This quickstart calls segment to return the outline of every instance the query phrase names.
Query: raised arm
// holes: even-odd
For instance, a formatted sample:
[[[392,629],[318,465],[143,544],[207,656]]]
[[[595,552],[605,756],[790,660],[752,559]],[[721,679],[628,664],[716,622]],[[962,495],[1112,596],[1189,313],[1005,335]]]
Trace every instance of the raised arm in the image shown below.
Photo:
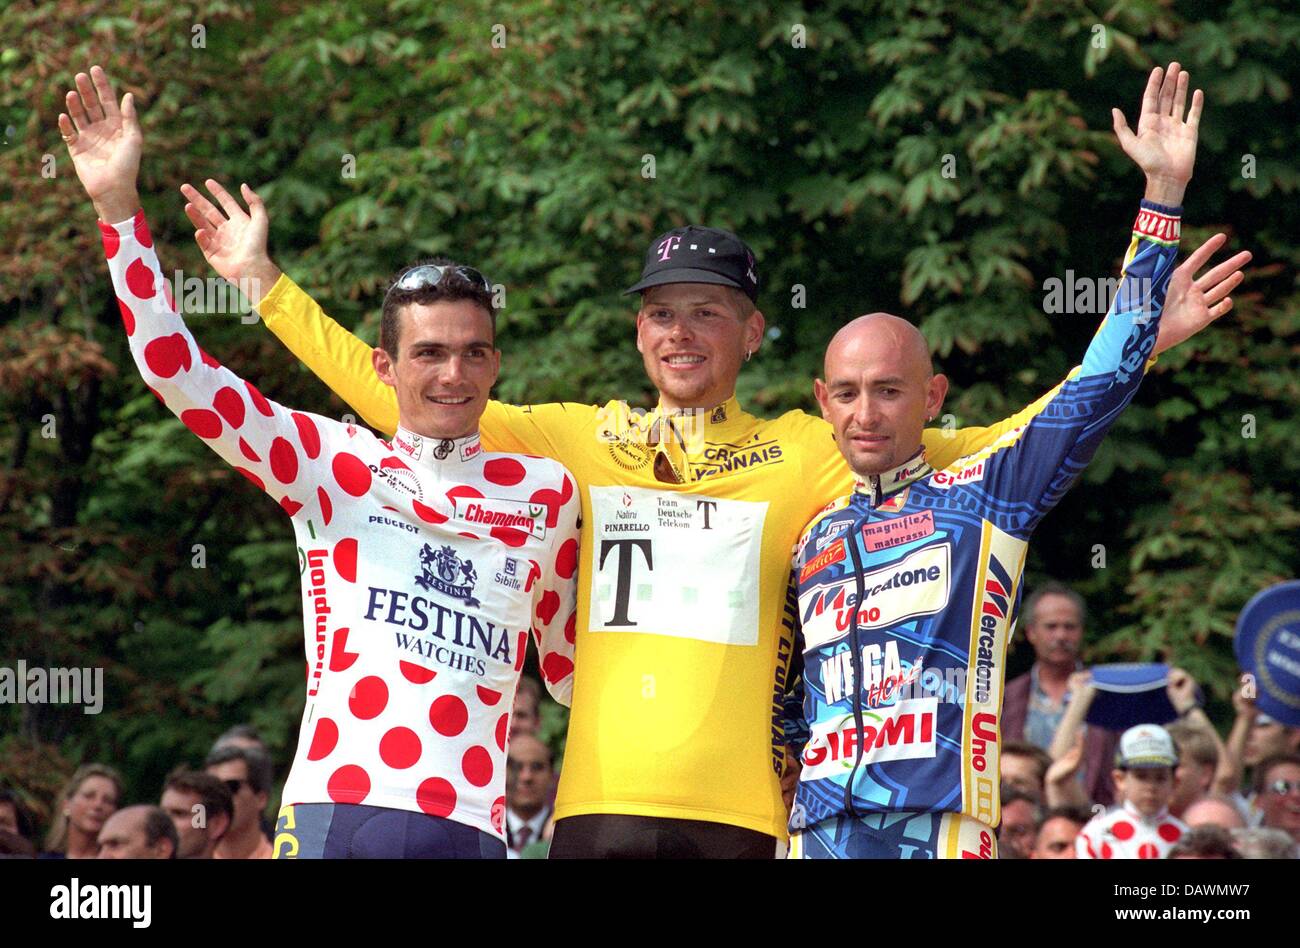
[[[76,91],[67,93],[67,111],[58,121],[76,172],[101,217],[99,225],[132,355],[145,382],[180,420],[224,459],[270,495],[292,515],[317,500],[305,471],[322,456],[322,427],[328,420],[290,411],[264,398],[252,384],[242,380],[202,351],[173,307],[139,200],[136,184],[143,139],[130,93],[118,105],[105,72],[97,66],[76,77]]]

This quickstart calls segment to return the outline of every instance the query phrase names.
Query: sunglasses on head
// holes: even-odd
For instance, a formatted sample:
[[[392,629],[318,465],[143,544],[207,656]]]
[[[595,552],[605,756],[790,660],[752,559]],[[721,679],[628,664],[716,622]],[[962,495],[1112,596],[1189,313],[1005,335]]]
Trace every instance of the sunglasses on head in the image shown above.
[[[388,293],[398,290],[408,291],[437,286],[447,273],[455,273],[468,282],[490,293],[493,287],[485,276],[476,269],[461,265],[443,265],[428,264],[415,267],[405,273],[389,288]]]

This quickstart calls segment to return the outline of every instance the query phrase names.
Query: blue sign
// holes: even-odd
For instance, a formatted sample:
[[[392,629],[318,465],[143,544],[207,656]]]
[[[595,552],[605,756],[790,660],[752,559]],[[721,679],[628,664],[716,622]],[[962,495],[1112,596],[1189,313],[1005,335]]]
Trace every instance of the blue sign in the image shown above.
[[[1275,585],[1256,594],[1243,609],[1237,621],[1234,648],[1239,666],[1243,672],[1253,675],[1255,680],[1255,703],[1258,711],[1286,725],[1300,727],[1300,579]]]

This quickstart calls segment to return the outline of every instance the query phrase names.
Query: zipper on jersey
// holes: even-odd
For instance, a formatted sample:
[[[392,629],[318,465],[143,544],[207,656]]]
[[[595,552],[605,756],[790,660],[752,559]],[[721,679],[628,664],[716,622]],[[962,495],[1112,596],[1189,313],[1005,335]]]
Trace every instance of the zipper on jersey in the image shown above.
[[[851,534],[846,541],[854,567],[855,583],[857,596],[851,608],[850,637],[850,661],[854,676],[852,702],[853,715],[857,732],[855,761],[845,787],[845,808],[848,815],[854,817],[859,815],[854,804],[853,785],[865,754],[863,710],[860,699],[864,672],[859,641],[859,627],[858,618],[861,612],[865,595],[864,565],[859,554],[857,540],[863,529],[870,521],[873,508],[869,506],[864,516],[854,521]]]

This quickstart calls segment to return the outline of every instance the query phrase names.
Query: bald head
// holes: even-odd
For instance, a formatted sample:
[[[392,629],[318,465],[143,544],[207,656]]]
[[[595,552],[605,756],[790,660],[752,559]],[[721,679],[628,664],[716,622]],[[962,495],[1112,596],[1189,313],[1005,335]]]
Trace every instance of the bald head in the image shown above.
[[[829,384],[835,374],[834,368],[842,361],[854,359],[865,350],[884,353],[901,368],[909,373],[919,372],[925,381],[934,373],[928,345],[921,332],[907,320],[882,311],[857,317],[839,329],[828,345],[824,359],[824,374]]]
[[[919,330],[905,319],[886,313],[872,313],[852,320],[837,332],[827,348],[824,361],[825,380],[818,379],[813,387],[825,418],[833,425],[840,451],[859,478],[884,473],[910,460],[920,450],[923,425],[938,414],[947,390],[947,378],[934,374],[927,343]]]

